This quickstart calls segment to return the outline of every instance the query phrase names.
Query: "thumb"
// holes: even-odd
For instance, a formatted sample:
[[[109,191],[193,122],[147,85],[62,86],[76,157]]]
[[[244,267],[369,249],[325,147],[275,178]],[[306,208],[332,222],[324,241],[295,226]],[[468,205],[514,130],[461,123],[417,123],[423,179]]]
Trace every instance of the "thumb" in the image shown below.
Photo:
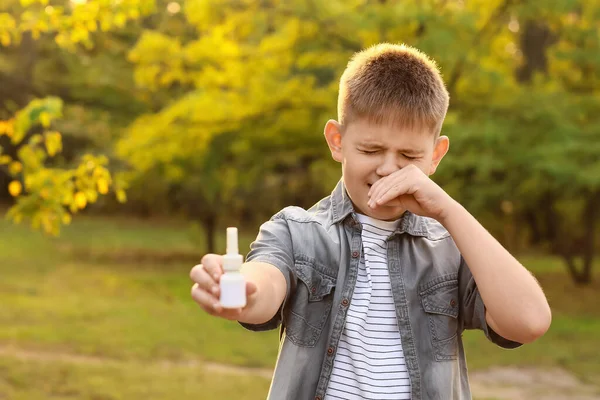
[[[246,285],[246,292],[247,296],[254,294],[257,290],[257,287],[255,283],[251,282],[247,282]]]

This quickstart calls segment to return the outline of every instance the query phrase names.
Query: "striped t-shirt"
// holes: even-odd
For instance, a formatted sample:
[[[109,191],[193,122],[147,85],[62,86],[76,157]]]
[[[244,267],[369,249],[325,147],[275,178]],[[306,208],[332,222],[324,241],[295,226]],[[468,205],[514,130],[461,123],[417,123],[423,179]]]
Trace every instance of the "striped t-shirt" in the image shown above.
[[[345,326],[340,339],[334,361],[333,369],[325,396],[326,400],[341,399],[347,400],[358,399],[410,399],[410,381],[405,362],[392,294],[387,262],[387,245],[386,238],[395,230],[399,221],[390,222],[377,220],[359,214],[358,218],[362,225],[363,256],[360,261],[356,284],[347,315]]]

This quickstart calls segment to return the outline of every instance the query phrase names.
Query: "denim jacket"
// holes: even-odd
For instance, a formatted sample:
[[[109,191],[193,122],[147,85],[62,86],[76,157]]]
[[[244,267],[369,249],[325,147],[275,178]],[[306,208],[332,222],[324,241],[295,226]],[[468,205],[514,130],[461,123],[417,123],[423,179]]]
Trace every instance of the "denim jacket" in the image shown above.
[[[288,292],[279,311],[272,320],[260,325],[241,324],[248,329],[259,331],[280,328],[280,349],[268,399],[319,400],[324,398],[337,348],[356,281],[359,262],[362,255],[361,226],[341,180],[332,193],[308,210],[297,207],[286,207],[261,226],[257,239],[253,242],[246,261],[258,261],[272,264],[284,274]],[[410,379],[413,400],[471,399],[461,333],[466,329],[481,329],[489,340],[504,348],[514,348],[520,345],[499,336],[486,323],[484,305],[472,275],[448,231],[435,220],[405,212],[397,229],[387,240],[388,265],[399,330]]]

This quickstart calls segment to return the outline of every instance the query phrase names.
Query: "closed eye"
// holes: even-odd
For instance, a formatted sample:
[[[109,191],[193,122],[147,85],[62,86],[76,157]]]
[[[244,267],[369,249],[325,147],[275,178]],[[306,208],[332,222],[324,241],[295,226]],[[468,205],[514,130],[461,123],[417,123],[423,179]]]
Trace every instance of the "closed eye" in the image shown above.
[[[359,152],[363,153],[364,154],[375,154],[379,152],[381,151],[379,150],[370,150],[372,151],[366,150],[360,150],[359,148]]]
[[[403,155],[404,157],[409,160],[415,160],[419,158],[417,157],[410,156],[403,154]]]

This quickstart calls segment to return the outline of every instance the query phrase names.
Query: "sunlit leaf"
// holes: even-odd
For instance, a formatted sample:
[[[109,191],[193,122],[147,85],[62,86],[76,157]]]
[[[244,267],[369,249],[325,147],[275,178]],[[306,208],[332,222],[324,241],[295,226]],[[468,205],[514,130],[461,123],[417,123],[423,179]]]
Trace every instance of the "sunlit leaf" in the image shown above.
[[[8,186],[9,194],[10,192],[11,196],[15,197],[19,196],[22,192],[22,186],[21,182],[17,181],[11,181]]]

